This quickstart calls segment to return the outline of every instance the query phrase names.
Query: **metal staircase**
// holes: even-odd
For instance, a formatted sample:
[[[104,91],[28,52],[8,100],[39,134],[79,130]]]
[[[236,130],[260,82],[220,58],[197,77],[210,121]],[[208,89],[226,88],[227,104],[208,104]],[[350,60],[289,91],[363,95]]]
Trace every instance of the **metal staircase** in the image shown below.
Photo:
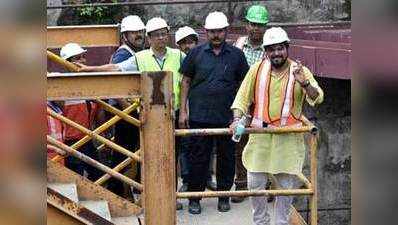
[[[47,160],[47,209],[53,213],[48,213],[47,224],[93,224],[98,225],[102,224],[127,225],[141,225],[140,217],[142,216],[142,210],[134,204],[124,199],[83,177],[77,174],[58,163]]]

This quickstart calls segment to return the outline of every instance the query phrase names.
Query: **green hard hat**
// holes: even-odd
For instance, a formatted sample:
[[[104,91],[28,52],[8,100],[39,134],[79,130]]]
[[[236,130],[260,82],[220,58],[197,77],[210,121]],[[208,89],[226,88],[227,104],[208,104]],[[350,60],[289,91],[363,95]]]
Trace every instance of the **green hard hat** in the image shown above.
[[[267,9],[263,6],[259,5],[254,5],[250,7],[247,12],[246,17],[247,20],[253,23],[256,23],[265,24],[269,22],[268,17],[268,13]]]

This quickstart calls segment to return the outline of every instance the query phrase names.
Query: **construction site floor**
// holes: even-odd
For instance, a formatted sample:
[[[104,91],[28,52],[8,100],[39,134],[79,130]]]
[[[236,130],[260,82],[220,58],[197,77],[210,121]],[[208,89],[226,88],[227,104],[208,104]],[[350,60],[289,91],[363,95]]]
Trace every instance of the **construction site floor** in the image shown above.
[[[193,215],[188,212],[188,199],[182,199],[178,200],[183,204],[183,210],[177,211],[177,225],[252,225],[251,205],[248,197],[243,202],[239,203],[230,203],[231,207],[231,211],[221,213],[217,209],[218,198],[204,198],[200,201],[202,208],[202,213],[198,215]],[[179,178],[179,188],[181,184],[181,182]],[[231,190],[234,190],[234,186]],[[215,180],[215,177],[212,178]]]
[[[231,211],[222,213],[217,210],[217,198],[205,198],[207,199],[202,199],[201,203],[202,209],[202,213],[198,215],[193,215],[188,212],[188,200],[184,199],[180,200],[183,204],[183,210],[177,211],[177,224],[180,225],[252,225],[251,207],[250,202],[248,198],[241,203],[231,203]]]

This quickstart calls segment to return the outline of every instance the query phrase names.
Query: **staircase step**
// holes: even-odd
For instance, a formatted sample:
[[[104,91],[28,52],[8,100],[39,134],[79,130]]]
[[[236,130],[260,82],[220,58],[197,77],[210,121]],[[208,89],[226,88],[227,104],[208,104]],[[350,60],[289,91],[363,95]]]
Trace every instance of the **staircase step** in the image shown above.
[[[129,216],[131,217],[122,217],[112,218],[112,222],[116,225],[140,225],[138,221],[138,218],[134,216]]]
[[[111,221],[111,216],[108,204],[108,202],[103,200],[97,201],[92,201],[88,200],[90,201],[81,201],[78,203],[90,210],[99,215],[105,219],[108,219],[106,220]]]
[[[46,185],[48,186],[48,187],[57,192],[61,194],[76,203],[79,201],[78,198],[77,187],[75,183],[51,183]]]

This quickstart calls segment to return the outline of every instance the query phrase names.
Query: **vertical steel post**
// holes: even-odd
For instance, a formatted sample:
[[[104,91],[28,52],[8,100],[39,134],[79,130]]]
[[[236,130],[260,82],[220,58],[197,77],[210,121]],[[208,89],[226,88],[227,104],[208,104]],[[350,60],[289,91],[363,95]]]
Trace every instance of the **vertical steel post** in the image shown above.
[[[310,224],[313,225],[317,225],[318,214],[317,209],[317,157],[317,147],[318,133],[316,132],[312,132],[310,138],[310,164],[311,182],[313,191],[313,195],[310,196],[310,203],[309,201],[311,219]]]
[[[142,74],[141,82],[142,100],[143,111],[140,113],[141,121],[141,149],[143,152],[143,182],[144,186],[143,199],[143,206],[145,210],[145,225],[176,225],[176,194],[175,171],[174,134],[174,129],[172,117],[172,73],[168,72],[152,72]]]

